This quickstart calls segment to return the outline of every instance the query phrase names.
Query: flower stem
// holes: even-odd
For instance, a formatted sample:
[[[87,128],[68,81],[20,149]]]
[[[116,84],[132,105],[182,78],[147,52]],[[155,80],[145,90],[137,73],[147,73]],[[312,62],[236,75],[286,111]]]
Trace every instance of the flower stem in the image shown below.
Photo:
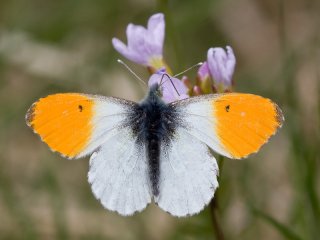
[[[214,234],[216,239],[219,240],[225,240],[223,232],[218,220],[218,211],[217,196],[214,196],[216,197],[212,199],[210,203],[210,207],[212,220],[212,226],[214,230]]]
[[[225,240],[225,238],[221,227],[218,220],[219,205],[218,204],[218,191],[217,191],[214,198],[211,200],[210,205],[210,210],[212,221],[212,226],[214,230],[214,234],[216,239],[219,240]],[[221,176],[223,164],[224,162],[224,158],[223,156],[219,156],[218,162],[219,168],[219,176]]]

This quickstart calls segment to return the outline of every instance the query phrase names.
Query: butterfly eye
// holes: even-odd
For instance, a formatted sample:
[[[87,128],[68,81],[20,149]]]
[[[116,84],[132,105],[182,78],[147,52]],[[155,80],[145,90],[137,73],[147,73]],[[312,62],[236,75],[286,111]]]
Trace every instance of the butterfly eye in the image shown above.
[[[230,105],[227,105],[225,108],[227,113],[228,112],[230,111]]]

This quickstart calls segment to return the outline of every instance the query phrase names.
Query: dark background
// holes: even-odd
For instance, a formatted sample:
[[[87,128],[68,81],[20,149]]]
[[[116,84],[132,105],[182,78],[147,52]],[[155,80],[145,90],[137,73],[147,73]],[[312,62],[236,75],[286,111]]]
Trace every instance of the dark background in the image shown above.
[[[319,164],[320,130],[319,126],[320,60],[320,0],[226,0],[174,0],[170,1],[68,0],[0,0],[0,239],[214,239],[211,216],[208,208],[196,216],[180,219],[172,217],[152,204],[144,212],[125,218],[104,209],[94,197],[87,181],[88,159],[68,161],[50,151],[25,124],[24,116],[29,106],[40,97],[59,92],[80,92],[116,96],[137,101],[143,97],[145,90],[115,59],[121,57],[111,46],[112,36],[125,40],[125,29],[129,22],[146,26],[148,17],[157,12],[164,12],[166,17],[165,58],[175,73],[179,72],[196,63],[205,60],[207,51],[210,47],[230,45],[234,48],[237,64],[234,77],[236,91],[255,93],[273,99],[283,109],[286,120],[284,126],[259,153],[241,161],[225,159],[218,190],[219,220],[226,239],[317,239],[320,233],[319,186],[320,181]],[[148,79],[147,71],[143,67],[129,63],[142,78]],[[188,75],[195,76],[195,70]]]

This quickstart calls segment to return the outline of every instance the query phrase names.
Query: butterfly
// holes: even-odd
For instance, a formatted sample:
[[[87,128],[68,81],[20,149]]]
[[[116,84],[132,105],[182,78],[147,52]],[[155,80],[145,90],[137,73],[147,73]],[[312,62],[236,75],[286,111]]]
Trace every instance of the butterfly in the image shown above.
[[[153,200],[160,208],[174,216],[189,216],[200,212],[212,199],[217,188],[218,165],[209,148],[221,155],[234,159],[241,159],[259,150],[277,130],[282,125],[284,118],[280,108],[270,100],[257,95],[238,93],[212,94],[192,97],[167,104],[161,100],[161,88],[157,83],[150,87],[146,98],[138,103],[118,98],[75,93],[54,94],[40,99],[31,106],[26,115],[26,122],[52,150],[69,159],[75,159],[91,155],[88,179],[94,194],[104,207],[125,216],[141,211]]]

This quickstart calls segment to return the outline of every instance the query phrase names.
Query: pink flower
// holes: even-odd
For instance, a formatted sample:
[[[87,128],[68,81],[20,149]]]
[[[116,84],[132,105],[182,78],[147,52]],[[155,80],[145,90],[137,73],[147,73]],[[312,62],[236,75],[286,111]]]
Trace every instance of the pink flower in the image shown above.
[[[169,103],[178,100],[184,99],[189,97],[190,96],[186,93],[188,92],[188,88],[185,86],[183,82],[176,78],[172,77],[169,79],[168,75],[164,75],[164,69],[161,69],[161,70],[151,76],[148,82],[149,87],[155,84],[161,85],[160,86],[161,91],[162,89],[162,100],[165,102]]]
[[[220,89],[221,85],[224,89],[227,89],[231,87],[232,83],[232,77],[234,72],[236,61],[232,48],[230,46],[226,46],[226,51],[222,48],[211,48],[208,50],[207,57],[208,68],[211,75],[214,81],[218,86]]]
[[[207,62],[203,62],[203,64],[199,67],[198,72],[198,76],[200,80],[206,79],[206,78],[210,77],[210,75]]]
[[[193,90],[194,94],[198,95],[203,94],[209,94],[213,92],[213,88],[212,84],[213,84],[211,77],[210,79],[210,74],[207,61],[206,63],[205,61],[198,70],[197,82],[198,88],[194,88]]]
[[[198,71],[197,84],[199,87],[199,89],[192,89],[195,91],[192,91],[196,94],[200,95],[199,92],[200,90],[201,94],[208,94],[213,93],[213,84],[210,74],[207,61],[206,63],[205,61],[201,66]]]
[[[127,39],[127,46],[123,42],[116,38],[113,38],[112,41],[114,47],[117,51],[128,59],[136,63],[155,68],[155,69],[159,69],[164,66],[163,59],[163,47],[165,31],[165,27],[164,16],[162,13],[152,15],[149,19],[147,28],[137,25],[129,24],[126,31]]]

